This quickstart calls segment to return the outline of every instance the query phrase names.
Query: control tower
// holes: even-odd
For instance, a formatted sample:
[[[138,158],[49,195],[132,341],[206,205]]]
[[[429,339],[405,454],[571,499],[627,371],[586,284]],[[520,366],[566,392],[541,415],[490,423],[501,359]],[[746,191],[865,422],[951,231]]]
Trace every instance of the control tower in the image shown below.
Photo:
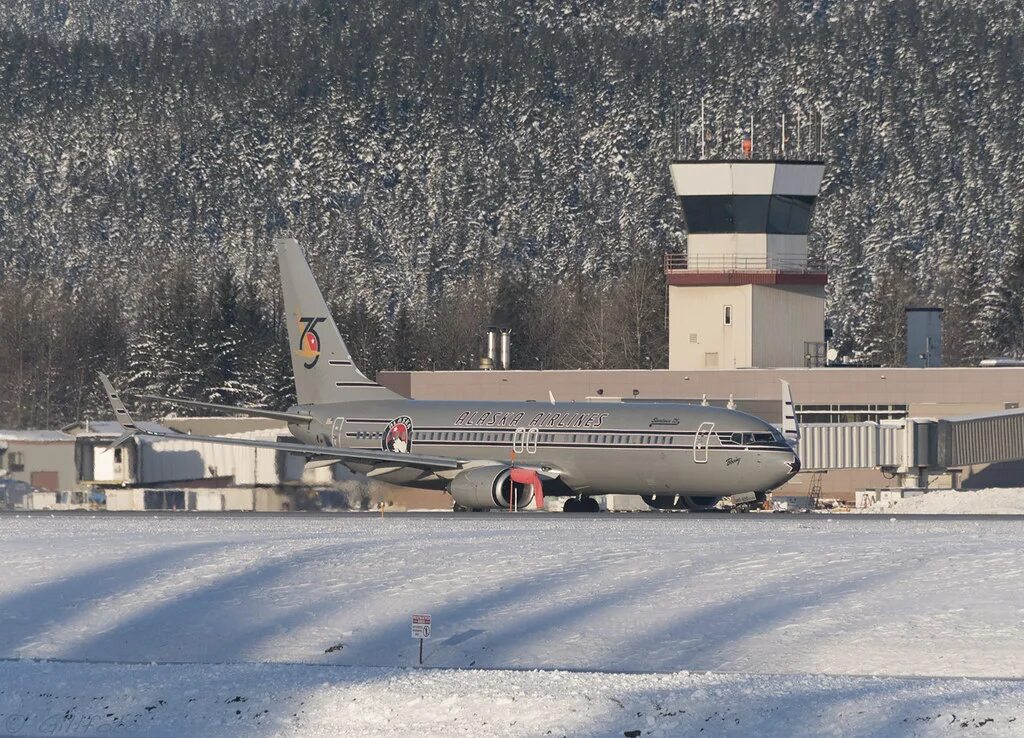
[[[808,259],[808,234],[810,222],[824,172],[823,161],[761,160],[678,160],[669,165],[674,189],[682,204],[688,228],[686,253],[666,253],[665,270],[668,287],[669,321],[669,370],[680,370],[818,366],[825,363],[824,319],[826,274],[824,268]]]

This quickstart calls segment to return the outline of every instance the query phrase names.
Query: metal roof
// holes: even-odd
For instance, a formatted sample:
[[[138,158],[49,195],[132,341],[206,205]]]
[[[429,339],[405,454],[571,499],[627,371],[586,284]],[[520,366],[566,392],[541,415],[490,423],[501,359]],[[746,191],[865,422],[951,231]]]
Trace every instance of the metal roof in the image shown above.
[[[44,443],[65,442],[74,442],[75,437],[60,431],[46,430],[0,430],[0,442]]]

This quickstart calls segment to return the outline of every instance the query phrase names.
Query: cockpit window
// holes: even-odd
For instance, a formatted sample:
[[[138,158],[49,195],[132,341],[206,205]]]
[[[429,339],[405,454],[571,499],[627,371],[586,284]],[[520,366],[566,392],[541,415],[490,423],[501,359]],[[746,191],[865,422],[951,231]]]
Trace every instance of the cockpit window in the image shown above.
[[[774,445],[776,441],[775,435],[769,432],[761,433],[746,432],[742,433],[731,433],[730,439],[734,444],[747,446],[750,445]]]

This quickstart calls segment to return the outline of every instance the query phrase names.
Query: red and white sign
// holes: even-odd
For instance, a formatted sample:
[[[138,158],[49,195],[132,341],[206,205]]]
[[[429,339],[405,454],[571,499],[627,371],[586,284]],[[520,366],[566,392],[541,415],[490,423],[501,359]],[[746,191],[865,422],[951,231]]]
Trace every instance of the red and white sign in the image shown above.
[[[415,639],[429,639],[431,636],[431,615],[427,614],[412,614],[411,637]]]

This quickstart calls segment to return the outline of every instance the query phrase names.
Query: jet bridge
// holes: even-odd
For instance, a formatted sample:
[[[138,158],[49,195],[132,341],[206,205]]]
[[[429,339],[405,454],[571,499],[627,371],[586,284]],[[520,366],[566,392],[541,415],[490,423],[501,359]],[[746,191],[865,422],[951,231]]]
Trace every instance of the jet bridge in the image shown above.
[[[802,425],[799,452],[804,470],[818,471],[879,468],[901,474],[936,472],[973,465],[1011,461],[1024,459],[1024,410],[1009,410],[943,419],[921,418],[875,422]]]

